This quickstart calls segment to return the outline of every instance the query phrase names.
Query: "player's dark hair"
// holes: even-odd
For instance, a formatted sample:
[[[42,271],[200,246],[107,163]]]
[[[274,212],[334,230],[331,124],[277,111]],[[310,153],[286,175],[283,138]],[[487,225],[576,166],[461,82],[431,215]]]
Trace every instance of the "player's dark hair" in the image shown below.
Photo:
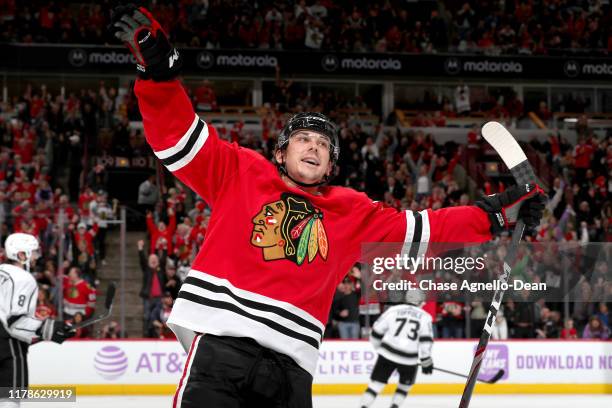
[[[290,138],[292,134],[299,130],[307,130],[316,132],[324,135],[328,137],[330,141],[330,159],[332,166],[332,175],[340,153],[338,133],[339,133],[337,125],[331,121],[328,117],[320,113],[314,112],[304,112],[297,114],[290,118],[285,126],[279,135],[276,146],[275,151],[282,151],[286,150]],[[275,162],[280,173],[285,175],[296,184],[303,187],[314,187],[323,185],[329,183],[332,178],[326,174],[321,182],[314,183],[303,183],[296,180],[289,174],[284,163]]]

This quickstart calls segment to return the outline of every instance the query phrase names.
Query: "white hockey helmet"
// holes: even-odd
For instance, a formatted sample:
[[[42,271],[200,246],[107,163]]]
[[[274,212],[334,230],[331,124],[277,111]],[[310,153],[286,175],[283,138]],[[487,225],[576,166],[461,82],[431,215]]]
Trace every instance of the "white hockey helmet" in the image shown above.
[[[35,251],[38,251],[39,247],[38,240],[32,235],[24,233],[13,233],[7,237],[4,245],[7,258],[11,260],[16,261],[24,265],[29,266],[30,261]],[[20,259],[18,255],[22,251],[25,255],[25,260]]]
[[[405,303],[417,306],[421,306],[425,301],[426,297],[423,291],[417,288],[409,290],[408,290],[405,295]]]

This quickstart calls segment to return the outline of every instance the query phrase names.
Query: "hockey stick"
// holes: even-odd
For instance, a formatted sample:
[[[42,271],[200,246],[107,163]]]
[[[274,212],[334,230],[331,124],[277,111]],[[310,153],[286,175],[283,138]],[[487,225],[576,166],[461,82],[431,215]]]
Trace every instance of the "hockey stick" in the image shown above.
[[[106,311],[94,319],[84,321],[76,325],[72,326],[72,330],[77,330],[82,328],[87,327],[106,319],[111,315],[114,298],[116,290],[116,286],[114,282],[111,282],[108,287],[105,300],[105,305]]]
[[[475,379],[478,381],[489,384],[493,384],[497,382],[505,373],[505,370],[501,369],[495,374],[495,375],[488,380],[483,379],[479,378]],[[433,369],[438,371],[457,376],[468,379],[470,377],[467,375],[452,371],[444,369],[437,367],[434,366]]]
[[[537,179],[531,166],[528,162],[525,154],[515,139],[502,125],[496,122],[488,122],[482,128],[482,136],[496,151],[510,170],[517,184],[525,184],[534,183]],[[492,328],[504,294],[504,290],[498,289],[495,293],[489,309],[488,314],[473,360],[469,375],[460,401],[459,408],[468,408],[477,378],[491,334]],[[507,284],[512,270],[510,265],[514,264],[519,243],[523,235],[525,224],[520,220],[516,224],[503,266],[503,271],[499,277],[502,287]]]

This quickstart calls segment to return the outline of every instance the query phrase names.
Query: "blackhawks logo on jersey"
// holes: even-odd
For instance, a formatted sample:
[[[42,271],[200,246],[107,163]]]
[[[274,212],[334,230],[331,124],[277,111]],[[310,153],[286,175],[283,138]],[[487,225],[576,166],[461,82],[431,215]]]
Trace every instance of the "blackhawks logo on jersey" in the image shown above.
[[[263,256],[266,261],[282,259],[288,259],[300,266],[307,260],[310,264],[318,254],[323,260],[327,259],[329,245],[326,232],[323,223],[323,214],[320,209],[316,208],[306,199],[297,195],[282,192],[280,200],[263,205],[261,210],[252,220],[254,225],[251,237],[251,244],[263,249]]]

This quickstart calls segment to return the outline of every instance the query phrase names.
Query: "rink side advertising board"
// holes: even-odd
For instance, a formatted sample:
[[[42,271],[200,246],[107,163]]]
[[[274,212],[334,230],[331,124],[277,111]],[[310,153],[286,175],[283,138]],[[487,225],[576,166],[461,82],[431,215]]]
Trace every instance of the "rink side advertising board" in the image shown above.
[[[492,78],[506,79],[510,78],[552,80],[565,80],[569,79],[603,81],[612,79],[612,58],[603,57],[593,58],[574,56],[496,56],[461,54],[342,53],[318,51],[232,50],[213,50],[193,48],[180,49],[184,57],[183,72],[188,75],[201,75],[217,73],[233,75],[251,75],[256,74],[274,76],[276,64],[280,65],[283,75],[326,76],[338,77],[342,76],[409,77]],[[77,73],[134,73],[135,58],[123,47],[111,46],[0,44],[0,52],[3,56],[0,68],[19,72],[52,70],[52,72]]]
[[[29,349],[30,381],[33,386],[76,386],[77,395],[174,394],[187,356],[178,342],[147,340],[117,341],[68,341],[61,345],[49,342],[39,343]],[[477,384],[476,393],[504,394],[509,393],[612,394],[612,342],[594,341],[517,341],[491,341],[479,376],[486,379],[501,369],[505,370],[504,376],[495,385]],[[364,391],[377,356],[368,341],[323,341],[313,386],[314,394],[358,394]],[[433,350],[434,363],[441,368],[467,373],[477,341],[436,341]],[[430,394],[460,394],[464,386],[462,378],[435,371],[430,377],[419,373],[411,393]],[[389,382],[397,383],[398,378],[394,375]],[[391,392],[395,386],[389,385],[385,392]]]

